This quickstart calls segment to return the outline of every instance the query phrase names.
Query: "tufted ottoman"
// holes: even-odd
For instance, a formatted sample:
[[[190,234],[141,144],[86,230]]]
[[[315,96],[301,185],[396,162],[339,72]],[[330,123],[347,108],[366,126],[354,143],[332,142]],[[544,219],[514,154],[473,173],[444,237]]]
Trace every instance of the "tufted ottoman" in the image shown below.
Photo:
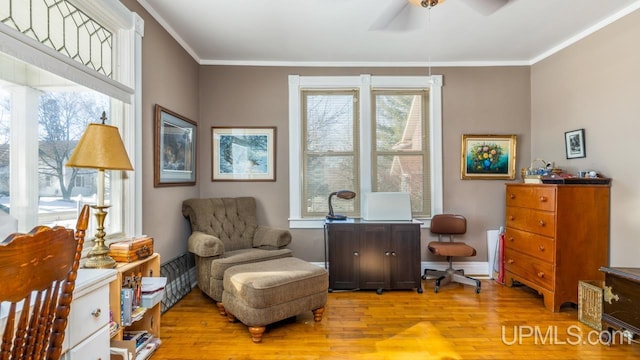
[[[316,322],[321,321],[328,290],[328,272],[323,268],[293,257],[289,257],[254,263],[233,266],[224,272],[222,302],[230,322],[237,320],[248,326],[253,342],[259,343],[265,330],[266,325],[300,314],[306,311],[312,311]]]

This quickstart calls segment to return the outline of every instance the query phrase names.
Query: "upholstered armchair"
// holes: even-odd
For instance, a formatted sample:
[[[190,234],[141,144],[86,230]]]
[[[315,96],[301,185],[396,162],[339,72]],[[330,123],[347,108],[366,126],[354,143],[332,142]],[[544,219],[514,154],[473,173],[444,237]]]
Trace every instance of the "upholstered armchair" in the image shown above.
[[[224,271],[232,266],[292,256],[292,250],[283,248],[291,242],[291,233],[287,230],[258,225],[256,219],[256,200],[252,197],[239,197],[237,198],[220,198],[190,199],[183,201],[182,211],[184,216],[190,220],[192,233],[188,239],[188,251],[195,255],[198,286],[203,292],[217,302],[222,300]]]

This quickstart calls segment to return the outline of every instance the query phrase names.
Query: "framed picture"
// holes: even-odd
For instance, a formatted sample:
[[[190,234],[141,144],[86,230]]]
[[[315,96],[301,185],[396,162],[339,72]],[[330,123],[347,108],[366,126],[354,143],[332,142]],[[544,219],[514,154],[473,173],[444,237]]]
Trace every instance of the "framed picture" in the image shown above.
[[[461,179],[515,179],[516,157],[516,135],[462,135],[461,164]]]
[[[155,109],[154,166],[154,187],[173,186],[184,186],[195,185],[196,181],[196,123],[176,113],[156,104]]]
[[[565,132],[565,136],[566,158],[569,159],[578,158],[582,158],[586,157],[585,141],[584,134],[584,128],[576,130]]]
[[[212,127],[212,181],[276,181],[276,127]]]

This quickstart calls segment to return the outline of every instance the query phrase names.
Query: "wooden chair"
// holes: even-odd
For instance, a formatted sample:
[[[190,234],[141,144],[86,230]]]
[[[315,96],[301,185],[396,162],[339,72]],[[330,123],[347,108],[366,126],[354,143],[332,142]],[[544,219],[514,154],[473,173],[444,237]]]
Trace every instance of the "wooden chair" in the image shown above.
[[[89,219],[89,207],[85,204],[76,223],[76,230],[59,227],[37,226],[27,234],[15,233],[0,243],[0,278],[2,282],[0,289],[1,312],[0,327],[3,332],[0,350],[0,360],[37,359],[56,360],[60,358],[66,328],[85,235]]]

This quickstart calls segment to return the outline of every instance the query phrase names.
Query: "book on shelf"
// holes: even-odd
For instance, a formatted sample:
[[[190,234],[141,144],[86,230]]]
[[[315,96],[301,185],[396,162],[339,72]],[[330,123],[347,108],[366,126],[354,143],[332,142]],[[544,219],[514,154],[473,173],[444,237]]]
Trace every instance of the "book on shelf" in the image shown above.
[[[128,326],[132,324],[133,301],[134,295],[134,289],[130,288],[121,288],[121,322],[122,326]]]

